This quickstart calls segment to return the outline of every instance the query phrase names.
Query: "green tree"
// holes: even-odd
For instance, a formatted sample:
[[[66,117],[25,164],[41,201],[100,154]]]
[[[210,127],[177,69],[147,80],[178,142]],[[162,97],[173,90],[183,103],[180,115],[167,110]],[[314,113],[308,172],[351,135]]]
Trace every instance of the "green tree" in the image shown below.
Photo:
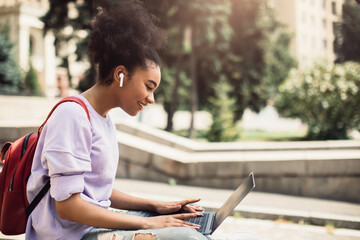
[[[190,76],[192,81],[191,90],[191,102],[190,109],[192,118],[190,123],[189,136],[190,138],[194,137],[194,120],[196,111],[207,103],[207,99],[212,90],[211,88],[223,71],[226,55],[229,52],[230,42],[232,35],[232,30],[229,24],[228,19],[231,13],[231,1],[205,0],[199,0],[192,3],[191,8],[194,17],[192,21],[191,32],[191,39],[190,43],[191,48],[190,53]]]
[[[91,28],[91,20],[95,13],[98,6],[108,7],[117,2],[118,1],[104,0],[79,1],[75,0],[49,0],[50,6],[48,11],[41,20],[45,23],[44,31],[53,31],[56,38],[55,45],[56,45],[57,53],[62,59],[61,65],[69,70],[69,56],[75,52],[66,53],[62,53],[61,49],[62,49],[70,42],[76,42],[76,48],[75,53],[77,57],[76,61],[82,61],[89,62],[90,58],[87,53],[87,47],[89,40]],[[85,77],[79,84],[78,88],[80,91],[84,91],[95,84],[97,75],[96,74],[95,66],[91,63],[90,67],[86,72]],[[72,85],[70,76],[69,75],[70,85]]]
[[[13,56],[12,49],[13,45],[9,37],[10,30],[8,25],[4,24],[0,24],[0,93],[16,93],[19,91],[19,87],[21,80],[21,76],[19,68],[14,59],[14,54]]]
[[[268,99],[273,97],[276,93],[277,86],[285,80],[290,70],[295,64],[295,63],[289,52],[290,35],[286,33],[286,29],[283,24],[278,21],[275,16],[274,10],[270,8],[264,0],[255,0],[251,1],[245,0],[232,0],[232,13],[230,19],[230,23],[233,29],[234,33],[231,43],[232,60],[227,65],[227,70],[230,81],[234,88],[233,95],[238,103],[234,120],[240,120],[245,109],[249,108],[257,112],[261,110],[266,104]]]
[[[33,67],[32,63],[30,61],[29,68],[29,69],[26,74],[24,80],[24,90],[26,94],[37,95],[35,96],[40,96],[42,95],[42,91],[40,85],[38,81],[38,76],[36,71]]]
[[[335,35],[334,48],[337,55],[337,62],[353,61],[360,62],[360,4],[352,0],[345,0],[342,10],[342,20],[338,23],[334,24],[334,31]]]
[[[160,19],[159,24],[168,32],[169,40],[165,51],[161,52],[163,70],[162,83],[157,91],[157,99],[162,101],[168,114],[168,123],[166,129],[170,131],[172,127],[172,119],[176,110],[180,108],[189,110],[193,113],[199,109],[209,108],[208,96],[215,96],[212,86],[218,81],[220,74],[225,74],[234,88],[231,94],[237,101],[234,120],[238,120],[246,107],[250,107],[254,110],[259,110],[265,105],[270,93],[270,87],[281,82],[288,71],[288,64],[286,52],[288,42],[285,34],[281,34],[282,28],[269,12],[264,0],[256,0],[252,1],[244,0],[176,0],[170,1],[162,0],[143,1],[146,8]],[[78,42],[76,53],[79,59],[87,58],[86,52],[87,38],[79,38],[79,32],[84,30],[89,34],[91,13],[100,1],[81,1],[69,0],[63,1],[51,0],[49,13],[44,17],[46,28],[54,31],[57,38],[57,45],[75,38]],[[94,82],[96,74],[94,66],[89,69],[89,74],[94,80],[81,82],[80,85],[82,90],[87,88],[89,82]],[[69,14],[70,5],[79,11],[75,18]],[[64,35],[63,29],[67,26],[71,26],[73,34],[69,35]],[[100,3],[110,5],[118,2],[108,0]],[[192,126],[189,131],[189,136],[194,135]]]
[[[162,82],[156,94],[158,99],[161,99],[165,110],[168,114],[167,123],[165,130],[170,131],[173,129],[173,117],[176,110],[180,108],[185,109],[189,109],[189,95],[188,90],[191,84],[188,68],[189,52],[189,47],[186,40],[186,26],[189,25],[189,19],[191,19],[191,15],[189,12],[188,0],[176,0],[172,1],[162,0],[155,0],[151,1],[144,1],[146,8],[153,14],[159,18],[159,22],[162,28],[167,30],[168,38],[166,51],[160,52],[162,59]]]
[[[264,58],[265,68],[264,73],[264,78],[263,78],[267,95],[267,100],[272,99],[278,94],[278,87],[286,80],[291,69],[297,66],[295,59],[291,55],[289,48],[291,39],[291,34],[288,33],[286,28],[283,24],[276,20],[273,9],[267,9],[266,14],[262,21],[267,33],[266,44],[264,44],[265,54]]]
[[[227,53],[231,36],[231,29],[228,23],[228,17],[231,12],[231,1],[201,0],[194,1],[188,0],[168,1],[158,0],[153,1],[144,1],[146,7],[153,13],[158,16],[163,27],[167,30],[169,38],[167,49],[162,55],[164,65],[162,83],[159,89],[158,93],[164,101],[165,110],[168,112],[168,122],[166,130],[172,130],[172,118],[175,111],[180,108],[190,109],[192,113],[208,104],[207,97],[212,91],[211,85],[216,82],[219,75],[222,70],[222,63]],[[193,125],[194,119],[192,118],[192,123],[189,131],[189,135],[193,135]]]
[[[230,84],[226,80],[226,78],[223,74],[220,78],[220,81],[215,84],[214,87],[215,96],[208,99],[211,105],[210,109],[213,117],[213,122],[207,134],[207,139],[212,142],[222,142],[235,141],[239,138],[240,134],[239,130],[234,125],[234,113],[236,100],[230,97],[230,95],[232,88]]]
[[[292,117],[299,118],[308,125],[308,139],[343,139],[347,138],[347,130],[354,128],[360,128],[360,111],[360,64],[353,62],[347,62],[343,64],[332,64],[323,62],[316,64],[312,68],[302,72],[298,70],[293,70],[284,84],[280,88],[280,93],[276,101],[276,107],[281,114],[287,117]]]

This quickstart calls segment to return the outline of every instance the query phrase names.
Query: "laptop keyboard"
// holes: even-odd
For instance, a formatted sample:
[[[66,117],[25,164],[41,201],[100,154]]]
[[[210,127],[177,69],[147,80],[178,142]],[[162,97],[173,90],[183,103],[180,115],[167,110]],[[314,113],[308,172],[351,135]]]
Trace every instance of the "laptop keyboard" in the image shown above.
[[[196,224],[201,226],[199,230],[197,231],[203,232],[205,227],[206,227],[206,224],[210,216],[210,214],[205,212],[204,211],[203,216],[197,217],[186,219],[185,220],[185,221]]]
[[[207,222],[211,216],[211,214],[206,212],[202,212],[203,216],[196,217],[192,218],[184,219],[184,221],[185,221],[199,225],[200,225],[200,228],[197,230],[200,232],[204,232]],[[150,212],[141,212],[141,215],[139,216],[146,217],[151,217],[156,216],[158,215]]]

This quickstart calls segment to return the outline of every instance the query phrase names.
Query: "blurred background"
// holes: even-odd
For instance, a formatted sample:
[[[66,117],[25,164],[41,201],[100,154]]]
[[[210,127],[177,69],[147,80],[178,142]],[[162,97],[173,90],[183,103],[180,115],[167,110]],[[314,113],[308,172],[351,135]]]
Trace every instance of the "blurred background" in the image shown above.
[[[358,138],[359,121],[360,51],[360,6],[353,0],[182,0],[178,1],[148,0],[143,3],[149,11],[158,17],[158,24],[167,31],[169,40],[166,48],[162,53],[162,84],[156,95],[157,104],[140,114],[137,119],[155,127],[184,136],[205,141],[290,140],[339,139]],[[0,93],[4,95],[63,97],[84,91],[96,82],[96,69],[90,62],[86,50],[90,32],[90,21],[98,6],[109,7],[119,1],[99,1],[67,0],[63,1],[31,0],[0,0]],[[120,114],[114,114],[115,121]]]
[[[160,53],[162,60],[162,83],[155,93],[156,104],[145,108],[137,117],[129,117],[120,109],[114,109],[109,113],[116,124],[120,151],[119,164],[115,186],[127,192],[160,200],[173,200],[199,196],[212,201],[201,203],[208,209],[217,208],[250,171],[255,172],[256,188],[235,211],[235,218],[224,224],[224,231],[245,227],[257,231],[265,239],[307,239],[344,240],[360,239],[360,77],[360,4],[353,0],[144,0],[143,5],[158,18],[158,23],[168,34],[168,45]],[[96,67],[90,63],[86,48],[91,33],[90,22],[98,6],[110,7],[121,1],[49,0],[0,0],[0,143],[12,141],[37,128],[60,98],[80,93],[93,85],[97,79]],[[309,224],[325,226],[321,228],[308,227]]]

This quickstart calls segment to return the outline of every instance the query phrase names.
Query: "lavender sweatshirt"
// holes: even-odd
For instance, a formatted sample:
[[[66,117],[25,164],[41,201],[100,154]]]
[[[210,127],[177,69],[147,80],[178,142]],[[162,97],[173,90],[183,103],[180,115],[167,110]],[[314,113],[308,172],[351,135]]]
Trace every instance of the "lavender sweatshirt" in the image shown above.
[[[109,208],[113,184],[118,163],[118,148],[115,127],[108,115],[104,118],[98,114],[84,97],[77,95],[87,106],[90,116],[90,123],[84,110],[79,104],[72,102],[62,103],[54,112],[42,131],[35,154],[31,175],[27,184],[27,195],[30,203],[50,177],[51,186],[49,191],[29,217],[26,230],[26,240],[53,240],[57,239],[78,240],[93,227],[65,220],[58,217],[55,205],[55,200],[60,201],[67,200],[73,193],[81,193],[82,199],[104,208]]]

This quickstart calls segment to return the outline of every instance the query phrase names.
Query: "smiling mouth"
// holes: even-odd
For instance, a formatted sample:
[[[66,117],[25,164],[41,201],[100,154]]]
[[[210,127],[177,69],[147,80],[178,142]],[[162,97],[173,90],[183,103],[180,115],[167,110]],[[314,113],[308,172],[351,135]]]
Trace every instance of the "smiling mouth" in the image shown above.
[[[137,102],[140,108],[141,111],[143,108],[144,107],[147,105],[143,104],[139,101]]]

